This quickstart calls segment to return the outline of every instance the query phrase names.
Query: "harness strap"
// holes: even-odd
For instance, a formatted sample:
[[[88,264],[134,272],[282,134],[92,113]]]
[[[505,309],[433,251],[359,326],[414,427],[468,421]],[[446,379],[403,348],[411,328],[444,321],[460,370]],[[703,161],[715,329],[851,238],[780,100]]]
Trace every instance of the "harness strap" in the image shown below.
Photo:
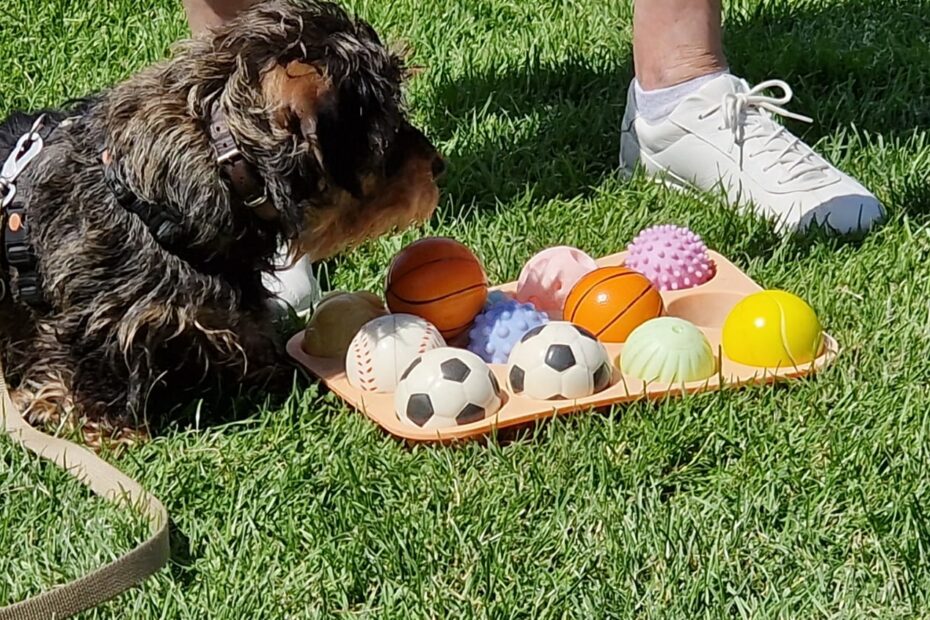
[[[28,240],[28,224],[24,207],[19,201],[14,201],[6,209],[4,215],[4,225],[2,235],[4,256],[9,275],[9,287],[14,300],[34,306],[43,305],[44,299],[41,290],[37,259],[32,247]]]
[[[121,206],[138,217],[148,229],[153,236],[161,245],[171,248],[178,244],[182,236],[182,215],[174,208],[163,204],[157,205],[142,199],[131,191],[121,180],[115,172],[114,165],[108,161],[109,155],[103,156],[105,168],[104,179],[110,191]]]
[[[4,183],[4,198],[0,212],[0,245],[4,266],[7,272],[9,289],[14,301],[37,307],[43,306],[45,301],[41,286],[41,278],[38,268],[38,260],[28,239],[29,226],[25,205],[13,182],[42,151],[44,143],[58,127],[70,124],[70,118],[59,122],[48,122],[48,116],[43,114],[36,119],[30,132],[22,136],[4,166],[4,176],[0,176]]]
[[[90,451],[65,440],[47,435],[30,426],[12,401],[0,364],[0,416],[7,436],[31,452],[63,469],[86,485],[96,494],[123,507],[136,509],[149,521],[151,534],[146,540],[129,552],[106,565],[74,581],[56,587],[29,599],[0,609],[0,620],[61,620],[96,606],[139,584],[166,565],[169,557],[169,518],[162,503],[133,480]]]

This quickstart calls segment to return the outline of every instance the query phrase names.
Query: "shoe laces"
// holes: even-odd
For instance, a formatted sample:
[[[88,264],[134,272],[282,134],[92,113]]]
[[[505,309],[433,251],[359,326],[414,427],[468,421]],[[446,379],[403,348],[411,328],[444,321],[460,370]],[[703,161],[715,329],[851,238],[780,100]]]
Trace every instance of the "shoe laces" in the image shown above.
[[[762,169],[766,172],[779,165],[785,166],[785,171],[778,184],[785,184],[809,174],[821,179],[830,167],[821,159],[799,138],[790,133],[786,128],[773,120],[773,115],[789,118],[808,123],[812,122],[811,118],[792,112],[784,108],[793,98],[793,91],[785,81],[772,79],[762,82],[744,92],[725,94],[721,103],[708,110],[701,118],[706,118],[721,110],[724,121],[723,127],[732,130],[737,144],[744,145],[753,140],[764,140],[758,150],[749,152],[748,157],[752,158],[763,153],[777,153],[772,161]],[[762,94],[773,88],[781,89],[783,96],[777,97]]]

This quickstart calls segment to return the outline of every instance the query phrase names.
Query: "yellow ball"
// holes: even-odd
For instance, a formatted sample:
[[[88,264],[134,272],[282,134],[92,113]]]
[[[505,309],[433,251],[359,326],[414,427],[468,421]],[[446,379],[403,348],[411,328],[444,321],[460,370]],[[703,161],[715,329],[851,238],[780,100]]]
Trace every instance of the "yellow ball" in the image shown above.
[[[814,311],[805,301],[790,293],[778,290],[766,290],[746,297],[733,308],[727,317],[723,327],[722,342],[724,353],[735,362],[756,367],[789,369],[809,363],[820,354],[823,341],[822,327]]]

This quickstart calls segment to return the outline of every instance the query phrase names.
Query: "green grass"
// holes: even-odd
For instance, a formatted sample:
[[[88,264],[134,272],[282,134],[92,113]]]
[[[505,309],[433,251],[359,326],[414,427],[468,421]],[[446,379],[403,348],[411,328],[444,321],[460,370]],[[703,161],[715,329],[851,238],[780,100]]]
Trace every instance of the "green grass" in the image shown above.
[[[618,250],[643,225],[671,221],[690,225],[765,286],[790,289],[810,300],[844,348],[837,364],[817,379],[784,387],[709,394],[557,420],[505,442],[409,450],[313,386],[301,385],[284,407],[242,410],[232,423],[199,429],[192,418],[116,461],[164,500],[173,518],[173,564],[144,586],[85,616],[89,618],[557,618],[930,618],[930,255],[927,122],[930,118],[930,2],[918,0],[737,0],[727,3],[727,43],[733,69],[755,81],[771,76],[786,78],[799,93],[793,108],[816,118],[813,127],[793,125],[825,155],[871,187],[889,206],[890,224],[858,245],[780,240],[765,223],[732,216],[718,200],[668,193],[639,178],[627,183],[617,179],[618,127],[629,77],[631,8],[626,0],[405,0],[394,2],[359,0],[354,7],[381,30],[414,46],[413,61],[429,68],[410,88],[410,108],[451,160],[439,214],[428,228],[374,242],[326,266],[333,287],[378,287],[391,254],[412,237],[430,233],[452,234],[476,248],[495,282],[515,278],[523,260],[545,245],[567,242],[599,255]],[[59,102],[111,83],[159,57],[185,29],[174,0],[6,1],[0,8],[0,111]],[[0,605],[76,576],[126,549],[143,535],[139,522],[94,498],[65,476],[0,440]]]

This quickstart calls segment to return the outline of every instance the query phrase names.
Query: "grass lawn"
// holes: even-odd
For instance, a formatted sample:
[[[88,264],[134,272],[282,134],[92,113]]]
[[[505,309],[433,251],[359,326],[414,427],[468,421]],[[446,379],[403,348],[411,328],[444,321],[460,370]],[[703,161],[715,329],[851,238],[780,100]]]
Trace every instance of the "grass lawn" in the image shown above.
[[[926,172],[930,167],[930,0],[734,0],[726,3],[728,51],[733,69],[753,81],[780,76],[798,91],[791,109],[814,116],[814,125],[791,125],[833,161],[870,186],[889,207],[890,224],[860,244],[782,240],[763,222],[733,217],[717,199],[671,194],[640,178],[624,183],[616,175],[620,120],[630,69],[631,6],[626,0],[357,0],[353,7],[391,38],[407,39],[426,71],[410,86],[410,108],[451,160],[440,210],[428,228],[371,243],[326,265],[330,286],[378,289],[391,255],[414,236],[451,234],[476,248],[495,282],[513,279],[526,257],[549,244],[574,244],[598,256],[620,249],[644,224],[687,223],[765,286],[791,289],[809,300],[844,347],[837,364],[817,379],[778,389],[763,388],[618,408],[604,415],[580,415],[539,426],[511,441],[453,448],[406,448],[312,385],[300,384],[284,408],[247,407],[222,424],[206,425],[193,417],[118,459],[118,465],[163,499],[174,519],[172,565],[144,586],[85,616],[89,618],[565,618],[930,618],[930,230]],[[0,115],[14,108],[53,104],[112,83],[163,55],[185,27],[177,0],[6,0],[0,7]],[[0,606],[74,577],[126,550],[144,531],[138,522],[94,498],[69,478],[0,439]]]

